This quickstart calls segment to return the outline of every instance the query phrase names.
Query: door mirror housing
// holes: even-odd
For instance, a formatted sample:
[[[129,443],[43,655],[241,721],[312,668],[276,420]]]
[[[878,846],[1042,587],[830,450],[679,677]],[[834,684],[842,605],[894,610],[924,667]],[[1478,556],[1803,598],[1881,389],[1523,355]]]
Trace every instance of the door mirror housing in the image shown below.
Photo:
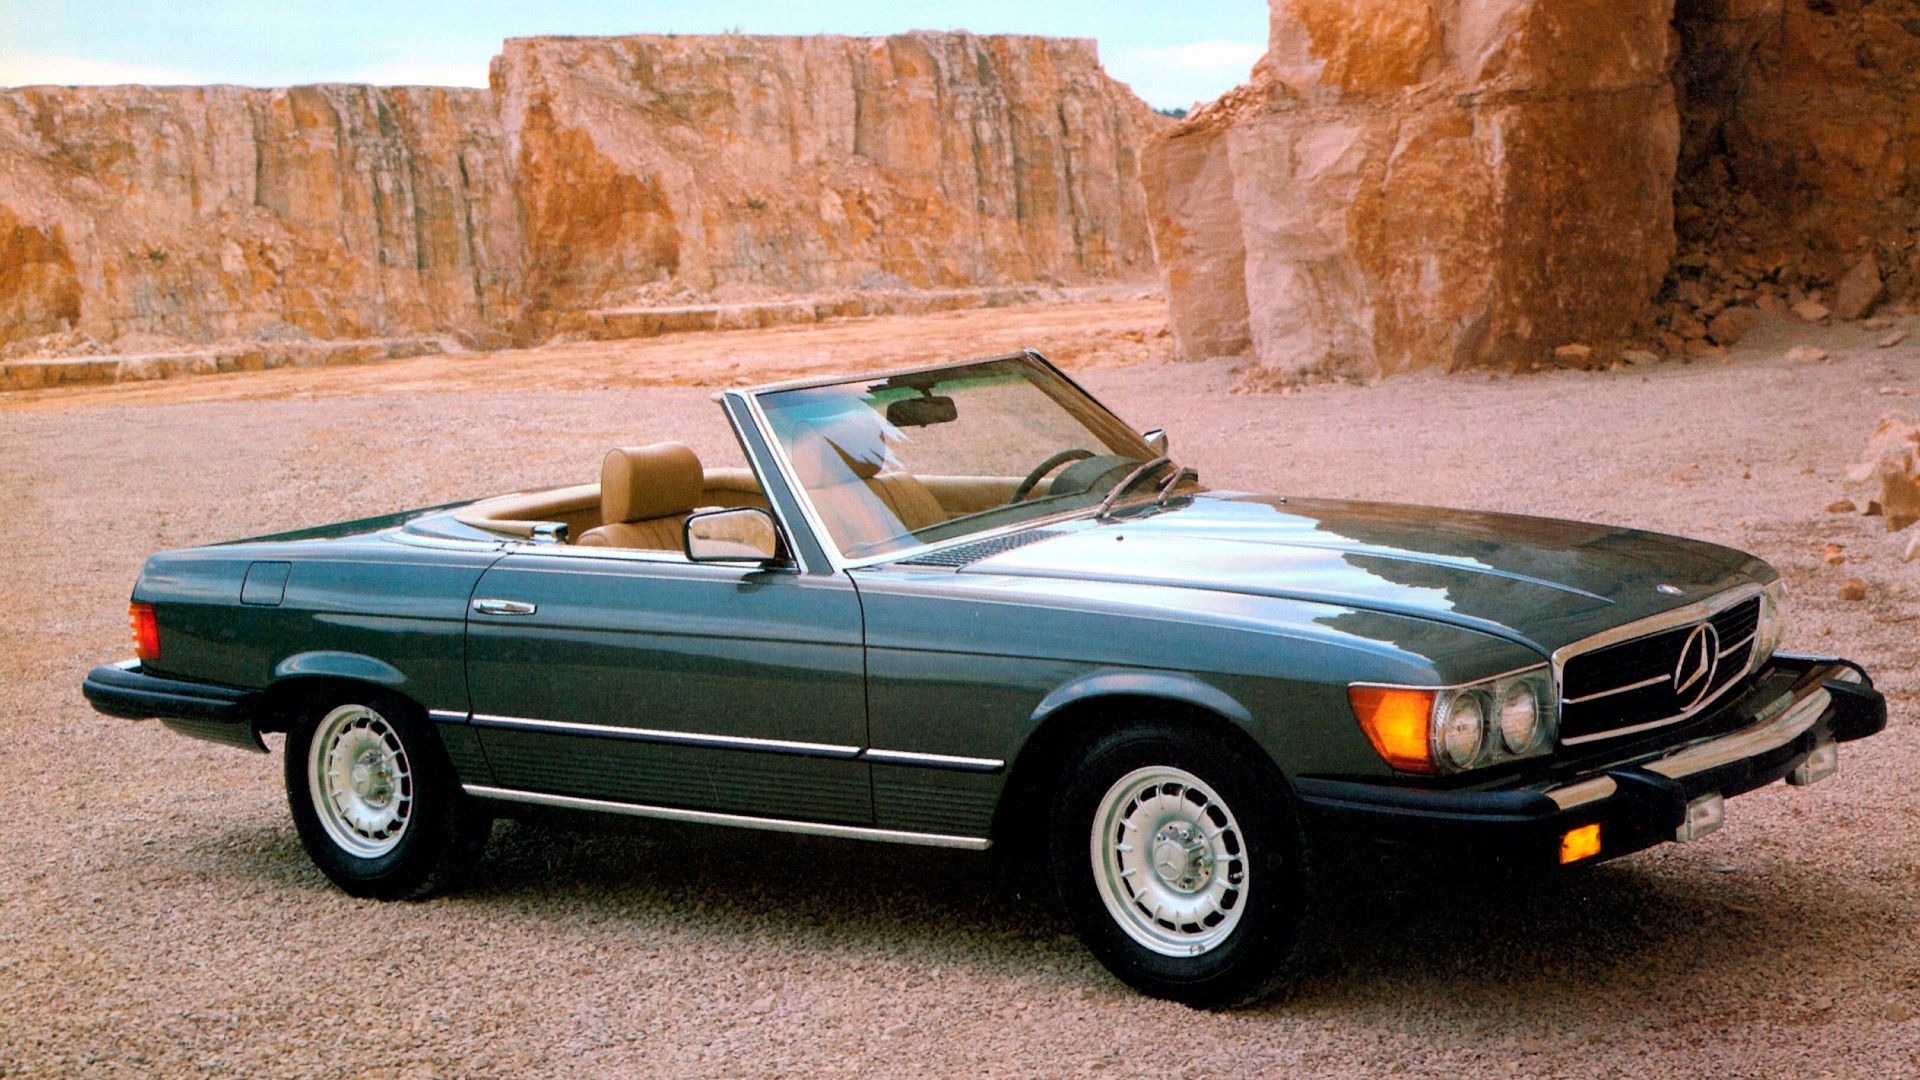
[[[1164,456],[1168,455],[1169,440],[1167,432],[1160,428],[1153,428],[1142,432],[1142,437],[1145,442],[1157,455]]]
[[[683,523],[683,550],[689,561],[700,563],[741,563],[766,564],[785,561],[785,552],[776,523],[767,511],[754,507],[739,507],[693,513]]]

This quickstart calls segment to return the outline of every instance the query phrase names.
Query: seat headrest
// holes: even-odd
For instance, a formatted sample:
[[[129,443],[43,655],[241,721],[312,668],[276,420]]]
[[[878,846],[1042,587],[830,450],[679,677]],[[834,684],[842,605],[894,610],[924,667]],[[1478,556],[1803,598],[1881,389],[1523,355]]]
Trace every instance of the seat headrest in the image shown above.
[[[696,454],[682,443],[668,442],[643,447],[613,449],[604,458],[601,473],[601,506],[603,523],[627,523],[688,513],[698,505],[704,489],[704,470]]]

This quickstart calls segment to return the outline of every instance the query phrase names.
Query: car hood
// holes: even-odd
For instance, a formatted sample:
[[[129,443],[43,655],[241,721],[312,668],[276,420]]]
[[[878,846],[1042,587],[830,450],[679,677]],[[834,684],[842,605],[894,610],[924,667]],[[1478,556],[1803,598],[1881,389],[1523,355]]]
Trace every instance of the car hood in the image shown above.
[[[1508,637],[1546,653],[1603,629],[1697,601],[1728,588],[1774,577],[1764,563],[1744,553],[1708,543],[1625,528],[1511,515],[1391,504],[1207,494],[1147,514],[1080,528],[976,561],[962,573],[1102,580],[1271,596],[1435,619]]]

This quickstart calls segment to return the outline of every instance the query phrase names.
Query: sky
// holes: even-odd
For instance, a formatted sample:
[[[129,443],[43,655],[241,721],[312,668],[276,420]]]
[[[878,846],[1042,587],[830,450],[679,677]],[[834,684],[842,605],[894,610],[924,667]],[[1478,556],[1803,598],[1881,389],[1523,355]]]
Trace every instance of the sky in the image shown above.
[[[504,38],[547,34],[706,33],[808,34],[825,32],[864,35],[923,29],[1095,37],[1106,69],[1157,108],[1184,108],[1213,98],[1243,81],[1266,46],[1267,0],[1203,0],[1199,3],[1101,3],[1084,0],[833,0],[817,3],[775,0],[632,2],[585,0],[543,4],[480,0],[470,2],[201,0],[0,0],[0,85],[110,83],[288,85],[321,81],[485,86],[488,63]]]

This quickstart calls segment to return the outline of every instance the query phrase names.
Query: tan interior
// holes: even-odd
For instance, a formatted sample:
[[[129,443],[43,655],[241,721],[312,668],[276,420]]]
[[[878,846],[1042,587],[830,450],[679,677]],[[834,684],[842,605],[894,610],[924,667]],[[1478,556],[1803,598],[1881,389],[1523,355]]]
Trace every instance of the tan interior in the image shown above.
[[[769,506],[757,479],[748,468],[704,468],[691,450],[677,442],[615,450],[603,458],[601,482],[499,496],[475,502],[454,514],[464,525],[509,536],[530,537],[538,525],[566,524],[571,544],[674,551],[682,549],[681,529],[687,515],[697,509]],[[859,481],[883,501],[910,530],[958,516],[980,512],[1005,503],[1017,485],[1017,478],[981,476],[916,477],[905,473],[884,473],[863,464],[848,463]],[[836,484],[814,485],[814,476],[796,461],[822,514],[870,513],[872,506]],[[823,475],[839,474],[850,489],[843,470],[820,470]],[[1049,485],[1043,480],[1034,495],[1044,495]]]

